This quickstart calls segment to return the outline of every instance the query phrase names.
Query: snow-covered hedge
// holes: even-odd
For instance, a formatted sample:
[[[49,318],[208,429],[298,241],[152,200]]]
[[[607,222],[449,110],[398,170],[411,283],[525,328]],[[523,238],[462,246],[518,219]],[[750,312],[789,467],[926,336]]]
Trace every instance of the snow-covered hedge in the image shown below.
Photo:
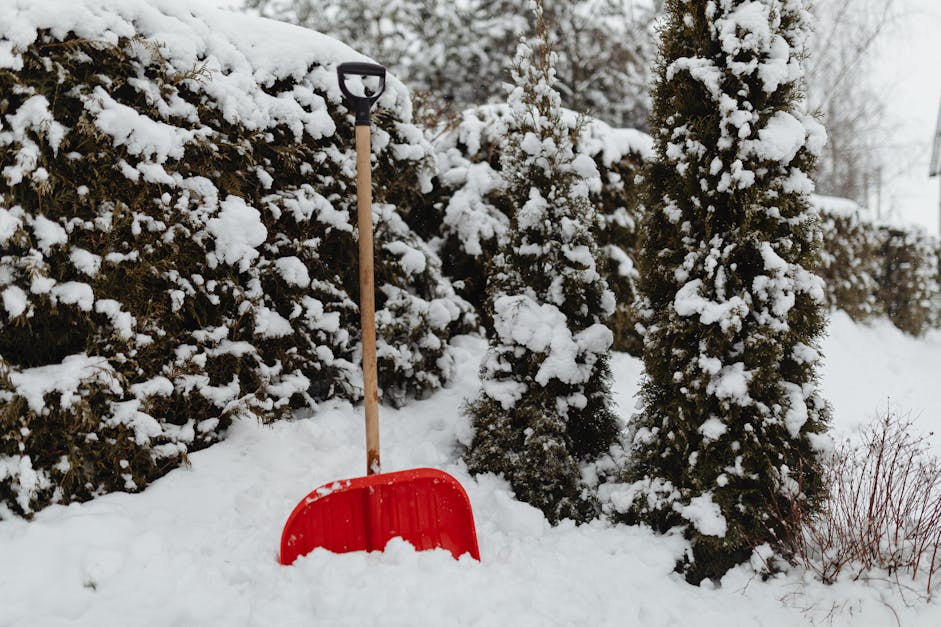
[[[879,292],[886,316],[900,329],[912,335],[920,336],[939,321],[937,309],[939,289],[938,272],[937,241],[920,228],[897,228],[879,227],[884,241],[882,252],[884,267],[880,279]]]
[[[935,239],[935,254],[937,271],[936,278],[936,284],[938,288],[933,299],[933,326],[936,328],[941,328],[941,239]]]
[[[365,58],[334,40],[300,28],[190,5],[176,0],[37,0],[0,4],[0,504],[0,514],[27,514],[50,503],[88,498],[104,491],[137,489],[185,460],[186,453],[218,441],[234,415],[252,414],[267,422],[327,398],[359,399],[357,282],[353,124],[336,84],[335,63]],[[398,213],[428,189],[434,166],[432,147],[412,123],[407,90],[392,78],[374,116],[374,163],[380,381],[387,401],[436,390],[452,373],[447,337],[474,324],[471,308],[442,276],[438,259]]]
[[[828,301],[831,307],[844,310],[859,323],[884,314],[900,329],[912,335],[920,335],[933,326],[941,326],[941,281],[939,277],[939,241],[919,227],[895,227],[878,223],[860,206],[850,200],[816,196],[813,201],[820,212],[823,231],[821,276],[825,279]]]
[[[500,157],[514,124],[511,111],[504,105],[487,105],[465,110],[457,126],[439,135],[436,144],[439,172],[435,193],[430,198],[428,215],[412,223],[422,233],[422,224],[428,225],[427,237],[437,237],[446,273],[456,281],[460,294],[479,308],[483,305],[485,268],[494,254],[497,238],[505,233],[508,225],[508,205],[500,171]],[[651,152],[652,140],[648,135],[632,129],[615,129],[600,120],[584,117],[578,127],[575,113],[567,110],[562,113],[569,128],[579,128],[574,138],[575,153],[590,156],[601,175],[601,186],[592,188],[590,198],[601,220],[594,235],[605,256],[605,277],[618,302],[616,312],[610,324],[615,334],[615,349],[639,352],[640,342],[631,311],[638,274],[634,264],[639,210],[635,177]]]
[[[859,206],[849,200],[838,198],[815,196],[812,202],[820,210],[822,237],[819,274],[825,281],[827,301],[831,308],[845,310],[856,322],[864,322],[882,313],[882,307],[879,297],[879,279],[882,273],[882,243],[880,232],[866,216]]]

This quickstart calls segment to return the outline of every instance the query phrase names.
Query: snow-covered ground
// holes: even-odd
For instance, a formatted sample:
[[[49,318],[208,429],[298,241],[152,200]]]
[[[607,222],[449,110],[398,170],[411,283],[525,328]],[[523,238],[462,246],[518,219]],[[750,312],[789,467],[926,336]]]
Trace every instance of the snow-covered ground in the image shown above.
[[[87,625],[91,626],[272,625],[579,625],[750,625],[787,626],[816,623],[861,627],[895,625],[935,627],[941,623],[941,601],[925,602],[902,596],[888,581],[846,582],[827,587],[792,574],[761,583],[746,566],[730,572],[718,586],[691,587],[671,571],[685,544],[677,537],[659,537],[644,529],[605,524],[549,526],[538,511],[514,500],[505,482],[493,477],[470,478],[457,458],[457,447],[470,436],[468,421],[459,413],[463,400],[477,394],[476,368],[485,343],[466,337],[455,340],[461,370],[456,384],[431,398],[399,410],[381,410],[384,470],[433,465],[454,474],[467,489],[474,508],[482,560],[455,560],[443,550],[417,553],[402,541],[393,541],[383,553],[335,555],[319,550],[285,568],[276,561],[281,527],[295,503],[311,489],[330,480],[361,475],[364,465],[361,409],[343,404],[325,407],[313,418],[264,427],[251,422],[236,423],[227,441],[191,456],[191,467],[174,471],[141,494],[111,494],[86,504],[48,507],[32,521],[0,521],[0,626]],[[907,338],[885,322],[858,328],[843,314],[834,315],[825,348],[824,388],[833,404],[836,434],[849,433],[891,399],[894,406],[913,413],[925,431],[941,428],[941,332],[920,340]],[[638,360],[620,354],[614,358],[616,396],[623,415],[631,413],[641,367]]]

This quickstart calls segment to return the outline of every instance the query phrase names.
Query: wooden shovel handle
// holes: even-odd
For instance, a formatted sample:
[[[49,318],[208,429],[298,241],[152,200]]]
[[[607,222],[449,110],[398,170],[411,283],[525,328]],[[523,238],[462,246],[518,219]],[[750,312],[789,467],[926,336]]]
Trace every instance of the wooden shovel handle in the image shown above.
[[[367,457],[367,475],[380,473],[379,431],[378,422],[378,383],[376,345],[375,310],[372,209],[370,125],[356,125],[355,134],[357,161],[357,204],[358,208],[360,301],[362,340],[362,366],[364,378],[365,422]]]

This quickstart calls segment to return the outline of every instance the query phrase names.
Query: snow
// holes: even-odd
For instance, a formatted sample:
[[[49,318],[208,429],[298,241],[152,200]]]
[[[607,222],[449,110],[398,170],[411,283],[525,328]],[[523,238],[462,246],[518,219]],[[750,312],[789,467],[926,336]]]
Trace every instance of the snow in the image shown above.
[[[691,499],[688,505],[682,505],[678,502],[674,503],[673,507],[682,516],[693,524],[702,534],[720,537],[724,536],[727,530],[727,522],[717,504],[712,501],[712,492],[706,492]]]
[[[16,232],[21,225],[20,218],[17,213],[6,208],[0,207],[0,244],[5,244]]]
[[[17,110],[15,114],[5,117],[16,139],[25,139],[25,129],[33,129],[45,135],[54,152],[58,151],[59,146],[68,129],[54,119],[49,109],[49,102],[44,96],[36,95],[27,99]]]
[[[388,242],[384,246],[385,249],[394,255],[399,256],[399,263],[406,274],[410,276],[424,272],[427,265],[427,260],[424,254],[419,250],[410,246],[402,241]]]
[[[477,365],[487,346],[480,338],[456,338],[458,375],[453,386],[401,410],[380,408],[384,468],[388,471],[429,465],[453,474],[468,491],[475,515],[482,560],[454,560],[444,551],[417,552],[395,540],[381,553],[332,554],[319,550],[285,568],[276,559],[281,527],[299,499],[316,487],[361,474],[364,462],[361,408],[327,402],[314,418],[266,425],[238,419],[228,439],[207,450],[188,455],[192,466],[175,470],[140,494],[111,493],[88,503],[46,508],[30,522],[11,518],[0,523],[0,625],[204,625],[486,625],[667,625],[788,627],[815,623],[862,627],[902,624],[908,627],[936,627],[941,616],[941,602],[903,601],[890,581],[842,581],[826,587],[794,572],[763,582],[747,564],[728,573],[718,585],[690,586],[671,570],[687,545],[678,535],[657,536],[644,528],[604,524],[549,526],[538,510],[515,501],[506,483],[492,476],[469,477],[454,448],[470,439],[469,421],[458,408],[478,390]],[[833,406],[836,434],[850,434],[892,396],[894,403],[913,412],[924,431],[940,428],[941,332],[917,340],[903,335],[886,322],[857,327],[844,314],[834,314],[824,348],[823,389]],[[631,414],[642,365],[638,359],[616,353],[612,361],[616,398],[623,418]],[[722,521],[704,497],[683,511],[706,532],[720,533]]]
[[[139,399],[142,399],[149,396],[158,396],[169,397],[173,392],[173,385],[170,380],[162,376],[158,376],[151,380],[131,385],[130,390],[132,395]]]
[[[129,154],[155,158],[156,163],[164,163],[168,158],[179,159],[183,157],[186,144],[205,134],[184,129],[157,121],[139,113],[135,109],[115,101],[102,87],[96,87],[92,95],[85,98],[85,106],[94,116],[96,128],[113,137],[114,147],[124,146]]]
[[[263,306],[257,306],[255,313],[255,334],[264,337],[274,338],[283,337],[293,334],[294,330],[290,322],[278,313],[278,312]]]
[[[500,188],[502,184],[501,178],[488,163],[462,164],[448,169],[447,164],[451,159],[459,163],[462,159],[459,155],[447,153],[439,156],[439,166],[442,171],[442,181],[445,186],[457,188],[445,209],[443,220],[444,225],[454,231],[468,254],[477,256],[483,253],[481,242],[501,236],[506,232],[508,221],[505,215],[488,204],[485,200],[490,193]],[[457,153],[452,148],[450,153]]]
[[[793,439],[799,437],[800,431],[803,426],[808,420],[808,409],[805,400],[804,390],[799,386],[795,384],[782,381],[778,383],[785,391],[788,402],[788,408],[784,418],[785,426]]]
[[[163,431],[159,423],[151,416],[140,411],[140,401],[136,400],[114,403],[113,408],[113,416],[106,421],[107,426],[114,426],[118,424],[124,424],[132,428],[135,434],[135,440],[142,445],[150,444],[151,439],[161,435]]]
[[[267,230],[261,221],[261,213],[256,209],[246,204],[242,197],[230,196],[219,204],[220,211],[218,216],[208,221],[206,230],[215,237],[216,255],[229,265],[237,265],[241,271],[247,270],[260,253],[255,249],[267,239]]]
[[[305,264],[297,256],[281,257],[275,261],[275,265],[285,282],[290,285],[306,288],[310,285],[310,278],[308,270]]]
[[[682,57],[671,63],[667,69],[666,76],[667,80],[673,80],[676,75],[681,72],[688,72],[690,76],[702,84],[717,102],[721,95],[720,85],[722,76],[721,72],[711,60],[694,57]]]
[[[791,53],[790,47],[783,37],[773,34],[771,14],[773,5],[767,2],[753,1],[742,3],[727,14],[725,18],[716,20],[716,28],[719,32],[719,40],[723,50],[730,60],[740,55],[750,60],[743,62],[732,61],[728,64],[733,73],[739,76],[751,74],[757,70],[763,84],[763,90],[768,93],[774,92],[780,84],[793,80],[800,74],[796,63],[790,65],[789,60]],[[760,63],[751,55],[764,53],[768,56]]]
[[[763,160],[778,161],[784,163],[790,163],[804,145],[806,131],[803,123],[790,113],[782,111],[778,111],[769,118],[764,128],[758,130],[758,140],[746,140],[743,144],[742,150],[744,154],[751,154]]]
[[[941,433],[941,364],[941,331],[931,331],[921,340],[906,335],[884,319],[876,319],[867,327],[857,327],[845,313],[837,311],[831,314],[830,335],[823,344],[822,375],[824,393],[833,406],[833,412],[840,428],[853,432],[890,408],[904,413],[910,413],[922,430]],[[941,436],[935,436],[932,440],[936,454],[941,455]]]
[[[47,252],[54,246],[63,244],[67,242],[67,233],[63,227],[39,214],[33,221],[32,227],[36,238],[36,244],[41,251]]]
[[[38,135],[44,135],[56,153],[67,129],[54,120],[48,108],[48,100],[42,96],[32,96],[26,100],[14,114],[5,116],[9,130],[0,132],[0,143],[7,144],[13,141],[20,143],[21,147],[17,154],[15,165],[7,165],[1,172],[9,185],[15,185],[21,182],[26,174],[30,174],[34,181],[40,182],[48,178],[48,172],[42,168],[38,168],[39,147],[28,134],[28,130]],[[12,66],[20,65],[13,61]],[[4,57],[0,52],[0,58]],[[0,124],[0,130],[4,125]]]
[[[57,391],[60,396],[58,403],[63,408],[70,406],[76,398],[83,380],[98,380],[109,384],[113,388],[120,389],[117,382],[112,377],[113,370],[105,358],[80,354],[67,357],[59,364],[31,368],[9,373],[9,378],[17,393],[25,398],[30,409],[37,413],[48,411],[44,396]]]
[[[518,211],[516,217],[519,228],[524,229],[530,229],[541,224],[545,218],[546,210],[548,207],[548,203],[543,197],[539,189],[534,187],[530,189],[529,198]]]
[[[135,318],[130,314],[121,310],[121,305],[118,301],[110,299],[101,299],[95,302],[95,311],[109,317],[112,325],[122,339],[129,340],[134,334]]]
[[[526,295],[502,295],[494,301],[494,328],[503,345],[525,347],[528,351],[546,355],[534,379],[544,387],[553,379],[572,384],[585,383],[592,373],[593,360],[585,360],[586,355],[603,354],[613,343],[613,333],[602,324],[592,325],[573,335],[568,326],[565,314],[552,304],[539,303]]]
[[[51,292],[56,283],[54,279],[38,275],[37,275],[32,278],[30,288],[31,293],[39,295],[40,294],[47,294]]]
[[[19,316],[26,310],[28,301],[26,293],[17,286],[7,286],[2,293],[3,304],[9,318],[15,318]]]
[[[52,297],[59,302],[66,304],[74,304],[84,311],[91,311],[95,301],[93,291],[90,285],[84,283],[72,281],[55,285],[51,290]]]
[[[718,418],[714,416],[709,418],[700,426],[699,431],[707,441],[716,441],[727,432],[727,426]]]
[[[15,476],[19,485],[17,500],[20,506],[28,511],[31,495],[39,488],[48,486],[48,478],[38,472],[33,468],[31,459],[28,455],[20,457],[0,457],[0,479],[9,476]]]
[[[752,402],[748,392],[749,372],[745,370],[744,362],[737,362],[723,367],[713,377],[707,387],[707,393],[715,395],[718,399],[728,399],[742,405],[747,405]]]
[[[330,201],[314,190],[312,186],[305,184],[291,192],[292,196],[283,197],[284,207],[292,214],[298,223],[309,220],[313,217],[324,224],[342,231],[352,231],[352,226],[349,222],[349,214],[344,211],[335,209]]]
[[[701,323],[709,325],[718,323],[724,332],[730,328],[740,328],[742,320],[748,312],[748,306],[741,297],[735,296],[723,302],[710,301],[699,294],[703,283],[701,279],[695,279],[686,283],[677,293],[674,302],[674,308],[677,314],[684,317],[699,315]]]
[[[81,248],[73,247],[70,254],[70,260],[76,269],[90,277],[95,277],[100,269],[101,265],[101,257]]]

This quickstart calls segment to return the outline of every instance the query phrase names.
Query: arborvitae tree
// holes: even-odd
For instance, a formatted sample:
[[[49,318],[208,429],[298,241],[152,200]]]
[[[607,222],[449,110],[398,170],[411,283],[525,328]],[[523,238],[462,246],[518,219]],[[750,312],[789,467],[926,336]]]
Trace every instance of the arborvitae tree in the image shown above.
[[[481,311],[486,302],[486,268],[496,253],[498,240],[507,232],[509,215],[513,213],[512,202],[507,202],[500,161],[506,138],[516,130],[512,111],[507,104],[479,105],[462,112],[460,122],[437,137],[435,141],[439,171],[423,206],[413,206],[407,217],[411,226],[428,241],[436,241],[444,272],[454,281],[459,294]],[[562,116],[572,130],[573,151],[593,159],[600,175],[601,185],[590,189],[589,199],[599,216],[592,233],[600,252],[599,267],[616,299],[616,311],[607,323],[614,333],[613,349],[640,356],[642,343],[634,323],[633,308],[638,277],[635,263],[640,209],[636,176],[651,153],[651,137],[634,129],[616,129],[598,119],[583,116],[564,108]],[[480,320],[487,329],[493,325],[485,314]]]
[[[775,539],[794,499],[811,508],[822,493],[816,459],[830,415],[817,387],[818,338],[825,326],[823,284],[812,272],[820,237],[815,213],[809,208],[810,170],[826,139],[822,127],[803,111],[801,59],[809,21],[802,0],[669,0],[651,122],[655,134],[656,156],[648,171],[640,285],[644,300],[646,379],[642,388],[642,409],[633,422],[633,500],[627,518],[645,521],[660,531],[683,526],[693,550],[681,566],[690,582],[718,576],[749,557],[751,547]]]
[[[520,499],[539,507],[553,523],[565,518],[587,520],[597,514],[594,500],[582,483],[579,465],[611,447],[617,432],[617,419],[610,410],[608,352],[613,335],[603,322],[613,311],[614,299],[597,267],[598,252],[591,236],[591,224],[598,219],[588,197],[589,184],[597,183],[597,172],[591,158],[574,155],[569,129],[562,119],[560,97],[555,88],[554,58],[540,7],[536,5],[539,37],[534,47],[521,42],[512,71],[515,85],[509,99],[517,125],[503,151],[502,169],[514,208],[507,239],[494,259],[488,289],[488,304],[493,315],[494,331],[480,371],[484,390],[469,407],[476,433],[465,458],[471,471],[503,473]]]

